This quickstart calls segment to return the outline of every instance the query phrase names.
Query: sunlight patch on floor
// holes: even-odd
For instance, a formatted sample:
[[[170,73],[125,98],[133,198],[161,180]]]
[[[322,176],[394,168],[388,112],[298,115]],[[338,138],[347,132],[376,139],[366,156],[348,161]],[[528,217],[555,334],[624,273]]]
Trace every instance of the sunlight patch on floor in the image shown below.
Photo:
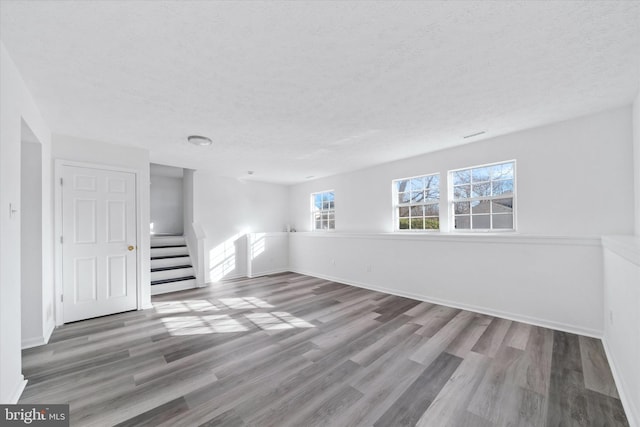
[[[250,330],[236,320],[227,315],[207,315],[203,316],[184,316],[163,318],[162,321],[169,334],[173,336],[195,335],[217,333],[244,332]]]
[[[286,312],[276,312],[272,313],[251,313],[245,314],[245,317],[255,324],[255,325],[264,330],[279,330],[299,328],[313,328],[315,326]]]
[[[218,300],[228,307],[232,309],[242,309],[265,308],[273,308],[273,306],[262,300],[258,298],[254,297],[243,297],[239,298],[221,298]]]
[[[181,300],[179,301],[165,301],[152,303],[157,313],[164,314],[184,313],[191,312],[216,311],[220,311],[220,309],[207,300]]]

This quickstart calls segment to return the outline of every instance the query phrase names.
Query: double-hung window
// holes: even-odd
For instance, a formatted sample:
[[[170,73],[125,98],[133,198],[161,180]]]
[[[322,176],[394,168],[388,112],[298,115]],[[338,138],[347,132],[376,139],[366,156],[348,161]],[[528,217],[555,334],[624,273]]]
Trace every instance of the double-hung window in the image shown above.
[[[499,163],[451,171],[449,173],[449,181],[452,188],[452,196],[453,228],[457,230],[515,230],[514,214],[515,198],[515,161]]]
[[[311,216],[312,228],[314,231],[319,230],[335,230],[335,197],[334,190],[329,190],[327,191],[319,192],[311,194]]]
[[[440,179],[439,174],[432,174],[417,177],[393,180],[395,207],[395,230],[439,230],[439,210],[440,188],[439,190]]]

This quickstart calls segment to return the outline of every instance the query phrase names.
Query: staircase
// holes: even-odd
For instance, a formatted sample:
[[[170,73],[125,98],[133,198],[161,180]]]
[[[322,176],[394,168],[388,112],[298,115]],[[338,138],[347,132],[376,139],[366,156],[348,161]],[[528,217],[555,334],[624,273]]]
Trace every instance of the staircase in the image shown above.
[[[187,246],[183,236],[175,236],[163,235],[163,236],[151,236],[151,295],[155,295],[170,292],[194,288],[196,287],[196,281],[195,274]]]

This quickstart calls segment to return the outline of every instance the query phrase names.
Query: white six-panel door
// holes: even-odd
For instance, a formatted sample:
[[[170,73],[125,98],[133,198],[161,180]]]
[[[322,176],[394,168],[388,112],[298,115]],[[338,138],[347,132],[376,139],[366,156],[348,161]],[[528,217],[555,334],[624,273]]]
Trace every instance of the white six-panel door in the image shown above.
[[[136,177],[134,173],[72,166],[62,166],[62,249],[63,315],[64,323],[136,309],[137,305],[136,280],[137,261],[136,224]]]

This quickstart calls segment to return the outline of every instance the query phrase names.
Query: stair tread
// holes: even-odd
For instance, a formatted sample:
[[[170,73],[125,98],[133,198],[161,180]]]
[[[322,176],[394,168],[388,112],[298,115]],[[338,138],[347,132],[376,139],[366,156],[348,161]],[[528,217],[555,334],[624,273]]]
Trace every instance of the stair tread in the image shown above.
[[[189,265],[183,265],[171,266],[161,267],[151,268],[151,272],[162,271],[172,270],[188,268],[192,268],[192,265],[188,264]]]
[[[161,284],[170,283],[188,280],[193,280],[197,279],[193,276],[186,276],[184,277],[158,280],[154,281],[151,282],[151,285],[157,285]]]
[[[175,255],[157,256],[149,258],[152,260],[164,259],[175,258],[187,258],[190,256],[187,254],[180,254],[179,255]]]
[[[151,246],[151,249],[168,248],[173,248],[186,247],[186,245],[184,244],[180,244],[178,245],[171,245]]]

